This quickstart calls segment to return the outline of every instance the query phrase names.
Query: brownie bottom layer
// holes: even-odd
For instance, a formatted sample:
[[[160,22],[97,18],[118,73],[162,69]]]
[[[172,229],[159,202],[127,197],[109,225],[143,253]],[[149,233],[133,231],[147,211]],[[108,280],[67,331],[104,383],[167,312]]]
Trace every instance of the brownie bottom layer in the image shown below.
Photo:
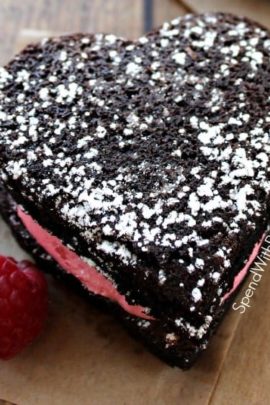
[[[62,270],[56,262],[37,244],[24,227],[17,215],[15,203],[2,187],[0,187],[0,210],[3,217],[10,227],[15,237],[19,243],[26,251],[32,255],[40,268],[58,278],[62,280],[71,287],[76,289],[79,293],[84,295],[94,304],[104,310],[108,310],[118,317],[132,335],[140,339],[148,348],[152,352],[171,366],[177,366],[183,369],[189,369],[194,363],[200,354],[206,347],[211,336],[216,330],[223,316],[229,307],[237,291],[215,312],[213,321],[207,332],[203,338],[198,339],[188,336],[184,331],[177,327],[173,327],[171,323],[164,320],[157,320],[151,321],[145,320],[129,315],[117,305],[107,299],[92,294],[84,288],[76,278]]]

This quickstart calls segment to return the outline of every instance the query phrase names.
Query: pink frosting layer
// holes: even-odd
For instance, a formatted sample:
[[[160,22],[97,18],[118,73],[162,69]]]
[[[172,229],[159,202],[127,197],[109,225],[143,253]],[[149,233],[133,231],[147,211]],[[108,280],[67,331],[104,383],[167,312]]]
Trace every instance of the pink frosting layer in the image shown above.
[[[117,290],[113,282],[108,279],[100,273],[92,266],[82,259],[74,252],[65,246],[63,244],[60,239],[50,233],[39,225],[31,216],[27,214],[19,207],[17,207],[17,213],[29,233],[34,237],[38,244],[42,246],[56,261],[64,270],[78,278],[85,287],[94,294],[98,294],[118,303],[125,311],[140,318],[152,320],[155,319],[145,313],[145,308],[138,305],[131,305],[127,303],[125,296],[120,294]],[[223,303],[237,288],[243,280],[247,273],[252,263],[255,259],[259,251],[265,237],[265,233],[257,244],[256,243],[252,252],[242,270],[235,276],[233,286],[230,291],[225,294],[222,298]]]
[[[248,260],[241,271],[235,276],[233,285],[232,289],[223,296],[222,301],[223,302],[234,292],[243,280],[245,277],[251,265],[255,259],[258,254],[265,237],[265,234],[263,234],[262,238],[256,243],[250,256]]]
[[[47,251],[64,270],[78,278],[85,287],[94,294],[100,295],[118,303],[124,310],[132,315],[145,319],[155,319],[145,314],[145,308],[138,305],[131,305],[127,303],[125,296],[120,294],[112,282],[96,270],[95,268],[79,257],[76,253],[64,246],[60,239],[50,233],[39,225],[31,216],[27,214],[19,207],[17,207],[17,213],[27,230],[42,247]]]

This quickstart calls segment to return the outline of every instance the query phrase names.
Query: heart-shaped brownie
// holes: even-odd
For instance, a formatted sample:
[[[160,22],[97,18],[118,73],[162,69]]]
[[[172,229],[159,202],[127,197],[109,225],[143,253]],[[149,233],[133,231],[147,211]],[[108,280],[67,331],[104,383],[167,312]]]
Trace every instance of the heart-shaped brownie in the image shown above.
[[[12,223],[17,234],[25,233],[25,227],[35,240],[24,244],[39,259],[50,260],[36,244],[46,250],[62,268],[76,276],[89,290],[119,303],[128,314],[122,315],[159,354],[174,364],[188,367],[206,342],[258,252],[267,226],[270,183],[269,168],[270,136],[270,66],[269,61],[270,37],[267,30],[245,19],[223,14],[207,14],[177,19],[133,42],[110,35],[79,34],[46,40],[39,44],[29,46],[0,71],[0,143],[1,179],[15,201],[4,202],[2,210]],[[23,223],[14,222],[15,210]],[[93,280],[102,288],[91,287]],[[107,288],[114,290],[113,296],[107,293]]]

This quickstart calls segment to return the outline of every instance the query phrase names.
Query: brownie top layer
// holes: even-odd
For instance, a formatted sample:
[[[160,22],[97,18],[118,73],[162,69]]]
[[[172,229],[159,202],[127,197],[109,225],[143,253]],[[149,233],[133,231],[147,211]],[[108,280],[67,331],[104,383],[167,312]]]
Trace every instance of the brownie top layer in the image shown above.
[[[270,40],[269,32],[248,20],[224,14],[188,15],[173,21],[134,42],[107,35],[80,34],[45,40],[39,44],[29,46],[0,71],[0,176],[12,193],[19,193],[25,201],[31,202],[39,209],[49,206],[55,221],[69,226],[88,243],[95,244],[96,251],[136,270],[137,261],[143,257],[153,258],[156,266],[147,270],[153,273],[160,288],[166,289],[166,283],[171,282],[179,296],[183,294],[192,311],[209,298],[210,291],[223,292],[217,286],[223,274],[234,265],[245,242],[266,222],[266,208],[270,185],[269,165],[270,139],[270,66],[269,62]]]

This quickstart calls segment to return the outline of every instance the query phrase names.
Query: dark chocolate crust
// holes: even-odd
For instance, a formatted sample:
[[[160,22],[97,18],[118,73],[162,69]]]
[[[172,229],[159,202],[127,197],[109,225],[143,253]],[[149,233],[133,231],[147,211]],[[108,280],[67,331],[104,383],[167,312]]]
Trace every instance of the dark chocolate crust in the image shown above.
[[[270,167],[269,163],[270,141],[269,57],[270,37],[268,30],[248,20],[230,15],[220,13],[188,16],[173,21],[134,42],[108,35],[76,34],[47,40],[35,45],[30,45],[0,71],[0,177],[12,198],[66,245],[71,245],[78,255],[92,259],[114,282],[130,304],[138,304],[149,309],[149,313],[157,319],[155,326],[159,332],[143,334],[144,340],[162,342],[168,358],[171,342],[164,344],[165,335],[189,345],[189,358],[179,352],[175,357],[189,363],[205,345],[212,330],[223,311],[222,298],[232,287],[235,275],[240,271],[256,243],[265,231],[269,220]],[[31,244],[35,259],[51,260]],[[144,322],[130,318],[129,325]]]

